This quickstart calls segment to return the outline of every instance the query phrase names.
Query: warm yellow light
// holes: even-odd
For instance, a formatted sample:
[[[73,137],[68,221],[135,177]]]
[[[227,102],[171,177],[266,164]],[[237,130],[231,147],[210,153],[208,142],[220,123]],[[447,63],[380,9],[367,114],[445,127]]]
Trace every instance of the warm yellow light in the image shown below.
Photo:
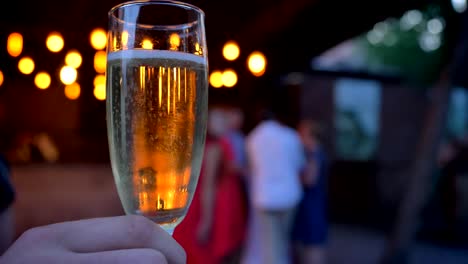
[[[48,35],[46,42],[46,45],[49,50],[53,52],[58,52],[62,50],[64,46],[64,42],[63,38],[60,34],[60,33],[55,32]]]
[[[21,34],[17,33],[12,33],[8,36],[7,45],[7,50],[9,54],[13,57],[18,57],[21,53],[23,49],[23,38]]]
[[[231,61],[235,60],[239,57],[240,53],[240,51],[239,47],[237,43],[233,41],[229,41],[224,45],[223,50],[223,55],[225,59]]]
[[[79,98],[81,92],[81,88],[79,84],[75,82],[76,83],[69,84],[71,85],[66,85],[65,88],[64,92],[66,97],[71,100],[75,100]]]
[[[257,77],[261,76],[265,73],[266,67],[266,59],[264,55],[260,52],[256,51],[256,52],[251,53],[249,57],[248,58],[248,67],[252,74]]]
[[[210,81],[211,86],[213,86],[215,88],[221,88],[223,85],[223,81],[222,76],[223,78],[223,73],[220,71],[213,71],[210,75],[209,81]]]
[[[228,69],[224,71],[222,75],[222,81],[223,85],[230,88],[231,87],[235,86],[237,82],[237,75],[235,71],[231,69]]]
[[[45,72],[40,72],[36,74],[34,81],[36,86],[40,89],[48,89],[51,83],[51,78],[49,74]]]
[[[180,36],[176,33],[172,33],[170,36],[169,43],[170,45],[170,49],[173,50],[177,50],[179,48],[180,44]]]
[[[101,101],[106,99],[106,88],[105,84],[99,84],[97,85],[96,85],[93,92],[96,99],[101,100]]]
[[[94,67],[96,72],[99,73],[105,73],[106,69],[106,63],[107,59],[106,56],[106,52],[102,51],[97,51],[94,58]]]
[[[29,57],[25,57],[21,59],[20,60],[18,63],[18,67],[21,73],[26,74],[30,74],[34,71],[35,65],[33,60]]]
[[[199,43],[195,43],[195,54],[198,55],[202,55],[202,51]]]
[[[144,39],[142,43],[142,48],[145,49],[153,49],[153,44],[151,40],[149,39]]]
[[[106,83],[106,79],[105,75],[101,74],[97,75],[96,76],[94,79],[94,86],[101,85],[105,85]]]
[[[127,47],[129,38],[129,35],[128,30],[127,32],[126,30],[122,32],[121,40],[122,44],[123,47]]]
[[[92,31],[90,37],[90,41],[93,48],[97,50],[101,50],[105,48],[107,43],[107,35],[105,30],[101,28],[97,28]]]
[[[77,70],[74,68],[70,66],[63,66],[60,72],[60,79],[64,85],[69,85],[75,82],[77,78]]]
[[[2,71],[0,71],[0,86],[3,84],[4,80],[4,76]]]
[[[65,61],[66,65],[70,66],[76,69],[79,68],[82,63],[82,58],[81,54],[77,51],[75,50],[73,50],[68,52],[65,58]]]

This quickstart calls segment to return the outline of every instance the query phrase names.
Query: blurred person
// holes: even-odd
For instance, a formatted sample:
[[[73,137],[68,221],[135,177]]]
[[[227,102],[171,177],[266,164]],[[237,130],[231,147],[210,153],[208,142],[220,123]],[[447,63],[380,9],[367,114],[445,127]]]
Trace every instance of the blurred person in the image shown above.
[[[232,106],[225,109],[225,112],[227,124],[227,131],[222,139],[228,141],[227,144],[230,144],[233,151],[233,169],[240,179],[242,184],[242,194],[243,202],[246,209],[248,206],[248,173],[247,160],[245,144],[245,135],[242,130],[244,122],[244,115],[243,111],[238,107]]]
[[[266,119],[260,122],[246,138],[246,147],[250,169],[250,201],[252,206],[246,250],[244,256],[243,263],[280,264],[292,263],[292,257],[290,253],[290,233],[295,210],[302,196],[302,191],[300,177],[305,161],[302,145],[298,134],[295,130],[285,125],[287,115],[283,112],[282,105],[266,113]],[[257,250],[258,252],[251,252]]]
[[[241,109],[237,107],[231,107],[226,109],[226,115],[228,130],[225,136],[232,146],[233,151],[234,155],[234,163],[244,175],[246,173],[247,161],[245,146],[245,136],[242,130],[244,119],[244,115]]]
[[[10,246],[14,239],[14,235],[15,227],[14,229],[13,205],[15,198],[15,191],[10,181],[10,166],[8,161],[2,156],[0,156],[0,255]]]
[[[24,232],[0,258],[0,264],[52,264],[75,263],[104,264],[127,263],[182,264],[186,262],[186,256],[182,247],[163,229],[144,216],[125,216],[107,217],[66,222],[33,228]]]
[[[175,230],[174,237],[186,250],[189,264],[215,264],[236,263],[242,249],[245,234],[246,210],[242,202],[242,195],[240,178],[236,175],[232,146],[223,138],[227,130],[227,120],[224,111],[217,107],[210,109],[207,134],[201,172],[192,203],[186,216]]]
[[[320,135],[321,133],[319,124],[309,119],[304,119],[299,122],[297,129],[301,139],[306,159],[306,165],[303,174],[303,192],[304,194],[296,212],[292,234],[292,238],[297,256],[298,263],[305,264],[322,264],[326,263],[326,246],[328,229],[327,208],[327,179],[328,167],[326,154],[320,142]]]

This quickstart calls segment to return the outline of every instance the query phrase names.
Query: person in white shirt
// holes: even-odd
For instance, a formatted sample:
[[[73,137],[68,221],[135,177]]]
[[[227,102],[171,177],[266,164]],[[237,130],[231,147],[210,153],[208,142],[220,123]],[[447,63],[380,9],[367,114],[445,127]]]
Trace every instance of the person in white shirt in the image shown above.
[[[259,251],[257,263],[280,264],[292,263],[290,252],[290,230],[296,207],[299,203],[302,197],[301,173],[305,165],[305,158],[300,138],[296,130],[287,126],[278,119],[273,117],[259,123],[248,136],[246,140],[246,146],[251,178],[250,195],[251,211],[256,227],[250,228],[249,232],[256,232],[258,241],[257,250]],[[251,263],[247,260],[243,263]]]

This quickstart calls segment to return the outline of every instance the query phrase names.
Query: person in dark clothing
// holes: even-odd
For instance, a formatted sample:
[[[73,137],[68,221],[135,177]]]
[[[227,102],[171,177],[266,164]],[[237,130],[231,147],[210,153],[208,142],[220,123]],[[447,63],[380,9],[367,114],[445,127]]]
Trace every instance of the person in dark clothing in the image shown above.
[[[12,185],[10,181],[10,169],[9,164],[6,159],[2,156],[0,156],[0,256],[10,246],[13,241],[14,237],[14,229],[13,212],[12,205],[15,199],[15,193]]]
[[[296,248],[296,257],[298,263],[311,264],[322,264],[326,263],[326,246],[328,231],[327,208],[327,185],[328,163],[325,151],[320,143],[319,136],[319,125],[313,121],[305,119],[301,121],[298,127],[298,131],[301,137],[307,161],[307,164],[303,174],[303,197],[297,209],[292,235],[292,240]]]

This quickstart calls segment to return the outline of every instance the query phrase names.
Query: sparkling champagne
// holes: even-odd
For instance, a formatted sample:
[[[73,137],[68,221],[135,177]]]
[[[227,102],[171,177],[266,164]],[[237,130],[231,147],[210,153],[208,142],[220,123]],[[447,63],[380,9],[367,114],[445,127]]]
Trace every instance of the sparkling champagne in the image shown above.
[[[173,51],[153,50],[125,50],[109,53],[107,63],[107,100],[108,114],[107,118],[112,168],[120,198],[126,213],[144,215],[168,229],[172,229],[181,221],[189,206],[197,183],[203,151],[206,128],[207,94],[207,72],[206,59],[197,55]]]

